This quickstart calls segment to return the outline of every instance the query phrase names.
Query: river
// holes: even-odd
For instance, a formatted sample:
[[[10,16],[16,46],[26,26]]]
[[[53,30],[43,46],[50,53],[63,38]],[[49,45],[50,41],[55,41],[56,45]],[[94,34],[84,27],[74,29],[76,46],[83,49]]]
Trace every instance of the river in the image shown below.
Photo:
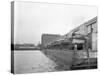
[[[18,50],[20,51],[14,51],[14,72],[18,74],[21,73],[28,73],[41,72],[45,72],[56,71],[55,67],[57,66],[55,62],[48,58],[44,53],[39,50],[36,50],[32,51],[34,50],[24,51]]]

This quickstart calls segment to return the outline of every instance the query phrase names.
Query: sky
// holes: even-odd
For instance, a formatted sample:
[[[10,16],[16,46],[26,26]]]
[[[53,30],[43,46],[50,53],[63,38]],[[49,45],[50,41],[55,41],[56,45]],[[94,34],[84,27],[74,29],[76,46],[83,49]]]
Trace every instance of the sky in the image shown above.
[[[38,44],[41,40],[41,35],[45,33],[48,34],[57,34],[64,35],[71,31],[74,28],[95,17],[97,16],[97,8],[93,6],[71,5],[63,4],[65,5],[61,4],[44,3],[43,3],[23,2],[15,2],[14,11],[14,42],[18,44],[27,43],[31,43]]]

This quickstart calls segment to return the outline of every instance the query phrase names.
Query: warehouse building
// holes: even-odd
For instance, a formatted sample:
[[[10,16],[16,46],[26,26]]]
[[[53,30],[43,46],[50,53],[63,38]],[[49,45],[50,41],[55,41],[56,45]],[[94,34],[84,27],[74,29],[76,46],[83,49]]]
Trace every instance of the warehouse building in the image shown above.
[[[97,50],[97,17],[94,18],[84,23],[78,27],[74,29],[66,35],[68,39],[69,38],[72,38],[72,42],[77,44],[77,47],[81,47],[84,48],[86,44],[87,46],[87,48],[91,50]]]
[[[45,47],[56,40],[60,39],[61,35],[57,34],[42,34],[41,43],[43,48],[44,47]]]

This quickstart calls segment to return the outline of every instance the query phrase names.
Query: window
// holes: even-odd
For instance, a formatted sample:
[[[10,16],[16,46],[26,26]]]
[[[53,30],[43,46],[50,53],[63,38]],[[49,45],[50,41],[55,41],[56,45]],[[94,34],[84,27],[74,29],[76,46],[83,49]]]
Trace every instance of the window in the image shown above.
[[[77,50],[83,50],[83,44],[79,43],[81,44],[77,44]]]
[[[97,24],[95,23],[93,23],[92,26],[93,31],[91,32],[96,33],[97,31]]]
[[[90,25],[86,28],[88,28],[88,31],[86,32],[91,33],[91,25]]]

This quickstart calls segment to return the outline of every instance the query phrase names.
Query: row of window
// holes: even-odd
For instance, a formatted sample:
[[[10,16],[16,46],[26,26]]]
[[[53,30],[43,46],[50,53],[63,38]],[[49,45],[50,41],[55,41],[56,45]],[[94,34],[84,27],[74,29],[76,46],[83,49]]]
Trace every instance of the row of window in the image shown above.
[[[92,24],[87,26],[88,31],[88,35],[90,33],[97,33],[97,23],[96,22],[92,23]]]

